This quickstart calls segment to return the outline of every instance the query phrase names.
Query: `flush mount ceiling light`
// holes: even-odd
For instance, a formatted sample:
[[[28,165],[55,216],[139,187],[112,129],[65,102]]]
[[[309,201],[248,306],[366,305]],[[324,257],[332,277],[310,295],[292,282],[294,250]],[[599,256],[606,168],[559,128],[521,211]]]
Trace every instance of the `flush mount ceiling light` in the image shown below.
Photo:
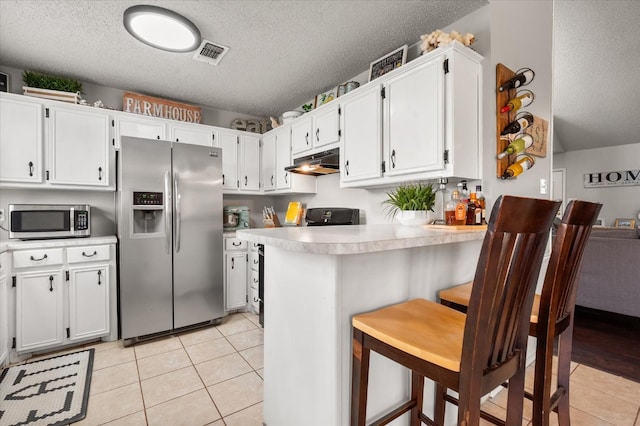
[[[160,7],[145,5],[139,5],[128,8],[124,13],[124,25],[128,32],[143,43],[159,49],[174,52],[189,52],[194,50],[200,45],[201,37],[200,32],[196,26],[186,18],[170,10]]]

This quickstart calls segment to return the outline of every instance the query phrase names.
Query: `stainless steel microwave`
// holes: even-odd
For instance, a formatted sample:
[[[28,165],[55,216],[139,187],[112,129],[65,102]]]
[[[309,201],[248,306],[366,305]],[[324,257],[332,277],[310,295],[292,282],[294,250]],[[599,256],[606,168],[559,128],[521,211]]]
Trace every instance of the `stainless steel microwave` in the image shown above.
[[[40,239],[82,237],[90,236],[91,220],[90,205],[51,205],[29,204],[9,204],[9,216],[10,222],[9,239]]]

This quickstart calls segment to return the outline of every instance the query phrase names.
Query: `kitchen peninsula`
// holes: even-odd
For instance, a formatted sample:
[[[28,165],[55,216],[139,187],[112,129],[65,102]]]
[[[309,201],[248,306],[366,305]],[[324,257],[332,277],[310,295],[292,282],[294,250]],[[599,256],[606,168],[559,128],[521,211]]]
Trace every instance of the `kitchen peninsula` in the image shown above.
[[[368,225],[281,228],[242,230],[237,232],[238,238],[265,245],[264,421],[267,426],[308,425],[349,425],[351,358],[351,317],[355,314],[418,297],[435,300],[438,289],[472,280],[485,231],[472,229],[460,231],[380,224]],[[397,365],[372,353],[371,362],[368,412],[371,420],[404,400],[409,395],[409,372]],[[406,418],[402,417],[393,424],[406,424]],[[426,410],[433,401],[425,398]]]

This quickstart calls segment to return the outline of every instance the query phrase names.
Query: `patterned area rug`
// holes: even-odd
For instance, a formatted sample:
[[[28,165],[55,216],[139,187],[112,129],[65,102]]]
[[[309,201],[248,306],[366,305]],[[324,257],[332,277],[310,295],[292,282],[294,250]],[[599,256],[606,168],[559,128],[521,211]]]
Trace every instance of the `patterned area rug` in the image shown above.
[[[94,349],[82,351],[58,356],[25,364],[13,366],[2,371],[0,378],[0,426],[15,426],[66,425],[83,419],[86,415],[93,363]]]

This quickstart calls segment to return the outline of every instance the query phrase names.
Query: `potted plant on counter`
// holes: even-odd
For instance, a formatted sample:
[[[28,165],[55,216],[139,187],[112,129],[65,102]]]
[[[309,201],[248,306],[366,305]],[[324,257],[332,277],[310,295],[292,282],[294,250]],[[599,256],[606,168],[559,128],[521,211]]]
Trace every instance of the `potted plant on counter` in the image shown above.
[[[393,218],[397,218],[400,223],[407,226],[419,226],[427,224],[429,220],[428,216],[428,212],[434,212],[435,198],[436,198],[434,189],[431,184],[413,183],[411,184],[402,185],[387,193],[388,198],[382,203],[387,205],[388,214]]]

